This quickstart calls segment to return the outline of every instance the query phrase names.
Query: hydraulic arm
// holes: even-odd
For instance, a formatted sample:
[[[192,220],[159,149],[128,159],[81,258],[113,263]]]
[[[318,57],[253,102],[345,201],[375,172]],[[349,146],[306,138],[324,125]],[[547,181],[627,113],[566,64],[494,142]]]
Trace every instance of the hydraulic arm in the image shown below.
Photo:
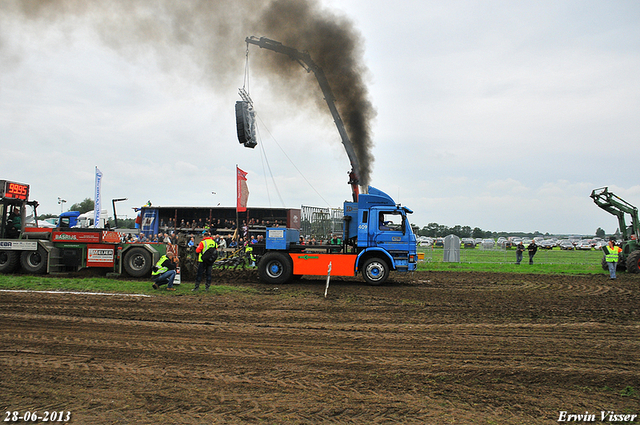
[[[327,79],[322,69],[311,58],[307,52],[301,52],[293,48],[285,46],[281,43],[264,37],[259,38],[253,37],[248,37],[245,41],[249,44],[253,44],[263,48],[287,55],[298,63],[309,72],[314,73],[322,91],[337,128],[351,164],[352,169],[349,174],[349,183],[352,187],[353,202],[357,202],[359,191],[359,182],[360,172],[358,159],[354,149],[335,104],[335,100]]]
[[[590,196],[598,206],[618,218],[619,225],[619,229],[625,241],[629,240],[633,234],[637,240],[640,240],[640,223],[637,208],[611,192],[608,191],[608,187],[604,187],[593,190]],[[628,230],[625,220],[625,214],[629,214],[631,218],[631,228]]]

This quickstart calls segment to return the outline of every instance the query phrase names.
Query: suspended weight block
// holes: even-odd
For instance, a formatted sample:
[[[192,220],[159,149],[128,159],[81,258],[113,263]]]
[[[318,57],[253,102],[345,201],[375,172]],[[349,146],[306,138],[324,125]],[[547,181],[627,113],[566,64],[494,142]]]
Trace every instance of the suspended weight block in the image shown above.
[[[237,132],[239,143],[249,148],[253,148],[257,145],[255,127],[255,113],[250,103],[246,101],[237,101],[235,105]]]

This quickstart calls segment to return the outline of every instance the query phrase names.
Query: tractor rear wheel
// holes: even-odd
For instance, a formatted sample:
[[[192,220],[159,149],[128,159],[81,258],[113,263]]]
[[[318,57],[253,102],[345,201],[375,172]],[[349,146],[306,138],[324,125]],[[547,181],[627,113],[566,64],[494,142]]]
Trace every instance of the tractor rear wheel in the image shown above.
[[[19,252],[13,251],[4,250],[0,252],[0,273],[11,273],[16,269],[19,264],[20,256]]]
[[[20,263],[23,270],[28,273],[35,274],[41,274],[46,273],[47,269],[48,257],[48,253],[42,246],[38,246],[37,250],[33,251],[23,251],[20,256]]]
[[[627,272],[632,273],[640,273],[640,250],[634,250],[628,257],[626,263]]]

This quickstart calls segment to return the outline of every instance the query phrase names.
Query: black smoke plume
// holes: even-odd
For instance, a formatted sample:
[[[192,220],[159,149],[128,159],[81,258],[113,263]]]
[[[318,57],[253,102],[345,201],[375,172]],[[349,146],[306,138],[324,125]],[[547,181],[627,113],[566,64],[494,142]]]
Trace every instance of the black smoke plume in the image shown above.
[[[336,103],[353,145],[360,164],[360,183],[365,186],[369,183],[373,161],[372,152],[371,122],[376,113],[369,99],[366,83],[367,70],[363,63],[363,41],[350,19],[325,8],[316,0],[107,0],[1,0],[0,5],[0,26],[6,28],[11,19],[27,19],[36,33],[40,27],[59,26],[63,31],[72,32],[76,26],[87,26],[96,31],[104,42],[132,60],[140,60],[151,52],[160,65],[169,72],[187,73],[189,78],[197,78],[212,86],[238,84],[238,74],[242,73],[245,49],[244,40],[247,36],[265,36],[301,51],[307,51],[325,73],[334,94]],[[319,89],[299,65],[283,55],[272,53],[259,55],[259,64],[272,73],[275,79],[288,82],[289,87],[305,85],[303,103],[317,102]],[[6,46],[0,28],[0,50]],[[292,97],[300,96],[298,90]]]

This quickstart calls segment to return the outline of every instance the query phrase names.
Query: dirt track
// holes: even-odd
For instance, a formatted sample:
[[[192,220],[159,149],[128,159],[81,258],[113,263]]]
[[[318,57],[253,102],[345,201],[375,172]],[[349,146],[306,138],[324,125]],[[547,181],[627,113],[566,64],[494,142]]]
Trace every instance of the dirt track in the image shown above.
[[[599,423],[601,410],[640,414],[640,308],[640,275],[622,275],[615,283],[602,276],[571,277],[474,273],[421,272],[381,287],[367,287],[359,281],[333,281],[326,300],[323,281],[302,280],[298,283],[277,288],[257,283],[230,283],[258,291],[228,295],[192,294],[188,282],[176,292],[139,297],[0,292],[2,331],[0,351],[0,390],[3,421],[7,411],[70,411],[72,424],[350,423],[481,424],[557,424],[560,410],[575,414],[596,413]]]

